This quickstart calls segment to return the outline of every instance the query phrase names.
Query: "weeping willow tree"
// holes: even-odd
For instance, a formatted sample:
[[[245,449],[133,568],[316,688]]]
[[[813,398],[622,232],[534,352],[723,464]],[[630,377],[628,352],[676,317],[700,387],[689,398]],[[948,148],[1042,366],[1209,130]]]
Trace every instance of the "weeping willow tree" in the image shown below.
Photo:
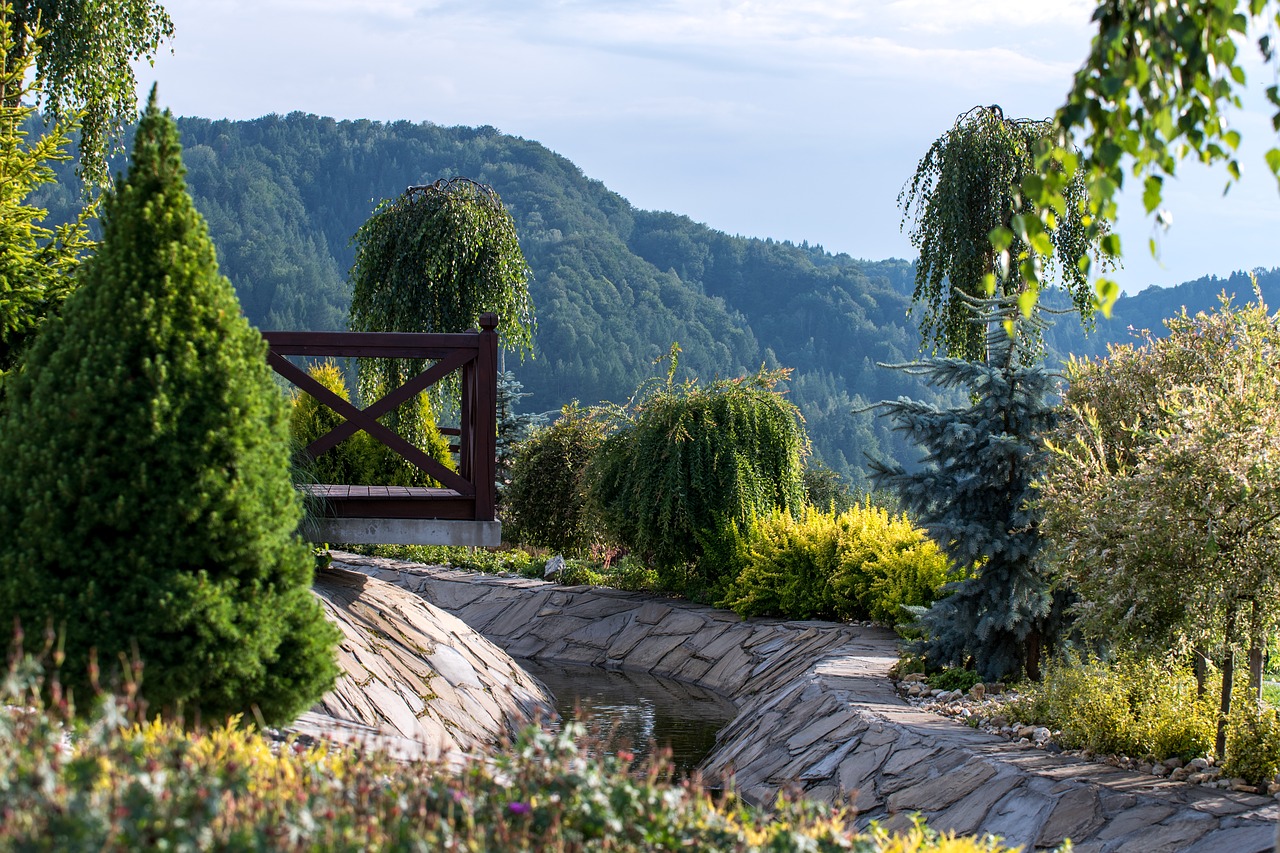
[[[477,328],[481,312],[495,312],[500,320],[497,327],[504,348],[523,355],[531,351],[535,321],[527,283],[531,273],[520,248],[513,219],[492,187],[461,177],[409,188],[395,199],[384,201],[352,237],[357,254],[349,277],[354,285],[348,326],[354,331],[383,331],[455,333]],[[378,399],[383,389],[393,390],[422,369],[422,363],[398,360],[366,360],[360,364],[360,395],[367,400]],[[408,404],[383,418],[385,424],[420,447],[428,436],[417,435]]]
[[[797,409],[773,387],[788,371],[764,371],[754,376],[702,385],[695,382],[662,385],[633,405],[616,413],[616,429],[594,453],[585,473],[590,501],[598,508],[610,537],[653,561],[665,586],[695,598],[718,597],[734,565],[727,555],[752,518],[779,509],[798,509],[803,499],[801,457],[808,445]]]
[[[980,361],[987,357],[984,328],[975,322],[965,298],[1020,295],[1024,313],[1031,310],[1037,291],[1026,283],[1057,279],[1087,323],[1091,319],[1094,302],[1087,271],[1074,263],[1056,264],[1054,258],[1102,257],[1089,235],[1105,236],[1107,229],[1090,231],[1084,214],[1087,189],[1079,176],[1068,183],[1060,206],[1045,217],[1053,227],[1037,228],[1042,218],[1019,196],[1021,183],[1036,174],[1035,151],[1055,130],[1050,120],[1007,119],[999,106],[976,107],[959,116],[954,126],[933,143],[897,199],[912,243],[919,250],[913,302],[923,307],[920,321],[923,347],[957,358]],[[1025,240],[1016,236],[1018,223],[1029,226]],[[1020,214],[1014,210],[1020,199],[1024,205]]]

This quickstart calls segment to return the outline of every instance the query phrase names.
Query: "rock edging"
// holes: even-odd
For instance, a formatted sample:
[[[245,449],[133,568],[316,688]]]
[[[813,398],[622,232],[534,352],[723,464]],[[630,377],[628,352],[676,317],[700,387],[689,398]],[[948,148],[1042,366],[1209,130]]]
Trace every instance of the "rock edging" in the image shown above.
[[[1277,811],[1275,801],[1243,793],[1198,788],[1024,748],[908,705],[896,695],[887,674],[896,658],[896,640],[889,631],[823,623],[749,619],[697,605],[639,594],[464,572],[334,552],[335,563],[398,584],[457,616],[517,657],[637,669],[696,683],[733,699],[740,713],[721,733],[703,768],[711,778],[733,774],[737,791],[749,800],[767,805],[781,787],[799,787],[807,797],[833,802],[851,799],[862,823],[876,818],[891,828],[906,826],[913,812],[921,813],[934,828],[968,834],[993,833],[1028,849],[1050,848],[1071,837],[1078,853],[1129,853],[1133,851],[1271,851]]]

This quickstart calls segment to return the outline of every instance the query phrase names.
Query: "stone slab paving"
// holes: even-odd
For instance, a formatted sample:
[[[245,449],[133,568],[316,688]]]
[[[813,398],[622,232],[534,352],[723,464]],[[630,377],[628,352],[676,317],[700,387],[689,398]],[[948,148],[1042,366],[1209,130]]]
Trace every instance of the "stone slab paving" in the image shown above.
[[[333,689],[308,713],[288,730],[333,741],[379,746],[401,758],[453,759],[492,747],[530,721],[553,713],[554,702],[540,682],[526,674],[505,652],[457,618],[400,587],[356,572],[334,568],[317,572],[312,588],[329,618],[343,632],[338,651],[340,675]]]
[[[733,700],[739,714],[722,732],[702,768],[708,780],[730,779],[743,797],[766,805],[785,787],[828,802],[852,802],[861,822],[876,820],[891,828],[904,827],[917,812],[935,828],[967,834],[992,833],[1027,850],[1051,849],[1069,837],[1079,853],[1160,853],[1164,851],[1255,853],[1273,850],[1279,806],[1270,798],[1182,784],[1019,746],[909,705],[895,694],[887,673],[897,657],[895,636],[890,631],[827,623],[748,619],[707,607],[640,594],[457,571],[335,552],[335,565],[391,582],[454,614],[515,656],[645,671],[699,684]]]

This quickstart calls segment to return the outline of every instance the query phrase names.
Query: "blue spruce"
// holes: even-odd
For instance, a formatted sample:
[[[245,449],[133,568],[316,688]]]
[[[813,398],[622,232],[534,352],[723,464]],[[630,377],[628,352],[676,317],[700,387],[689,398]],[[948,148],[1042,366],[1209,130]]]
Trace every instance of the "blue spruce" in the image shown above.
[[[1039,313],[1023,319],[1015,297],[971,301],[975,321],[986,327],[986,362],[935,356],[912,363],[886,366],[914,374],[941,388],[968,390],[969,403],[945,409],[904,398],[875,405],[927,453],[920,471],[872,462],[872,482],[897,492],[903,505],[957,565],[967,567],[972,577],[954,584],[948,594],[921,617],[926,637],[917,648],[932,666],[972,666],[987,681],[1024,673],[1036,679],[1042,650],[1060,629],[1066,602],[1063,593],[1054,593],[1041,569],[1043,544],[1038,531],[1041,514],[1035,507],[1033,486],[1048,459],[1041,437],[1055,424],[1054,377],[1043,368],[1032,344],[1047,323]],[[1015,334],[1005,331],[1012,322]]]

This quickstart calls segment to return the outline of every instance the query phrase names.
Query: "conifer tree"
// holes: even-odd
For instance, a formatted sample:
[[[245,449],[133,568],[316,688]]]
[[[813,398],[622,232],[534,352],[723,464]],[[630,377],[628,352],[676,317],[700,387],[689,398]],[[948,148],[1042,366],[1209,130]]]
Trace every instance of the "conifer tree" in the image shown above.
[[[102,248],[81,267],[81,282],[60,318],[50,321],[11,380],[9,404],[0,427],[0,623],[19,621],[30,631],[52,626],[66,650],[61,676],[85,710],[92,687],[90,669],[94,653],[107,684],[134,655],[143,662],[142,692],[153,708],[216,719],[257,708],[268,723],[288,720],[318,698],[333,683],[335,634],[309,590],[314,561],[296,533],[302,510],[290,480],[286,401],[271,379],[263,340],[242,315],[231,285],[217,270],[214,247],[186,189],[177,129],[170,115],[157,109],[154,92],[139,125],[128,178],[106,200]]]
[[[899,465],[872,464],[873,483],[896,490],[907,512],[927,530],[956,565],[968,569],[971,577],[954,585],[950,595],[932,606],[922,619],[927,635],[922,649],[931,665],[972,666],[987,680],[1023,673],[1036,678],[1042,646],[1053,638],[1061,624],[1065,600],[1051,592],[1041,566],[1040,512],[1033,505],[1033,484],[1048,462],[1041,436],[1053,426],[1056,414],[1049,402],[1054,380],[1042,365],[1024,365],[1018,351],[1032,335],[1007,333],[1007,322],[1045,324],[1039,313],[1023,319],[1015,296],[969,302],[976,321],[986,327],[986,362],[937,357],[892,367],[923,377],[939,387],[968,389],[970,403],[945,409],[905,398],[876,405],[927,452],[924,469],[908,473]]]

